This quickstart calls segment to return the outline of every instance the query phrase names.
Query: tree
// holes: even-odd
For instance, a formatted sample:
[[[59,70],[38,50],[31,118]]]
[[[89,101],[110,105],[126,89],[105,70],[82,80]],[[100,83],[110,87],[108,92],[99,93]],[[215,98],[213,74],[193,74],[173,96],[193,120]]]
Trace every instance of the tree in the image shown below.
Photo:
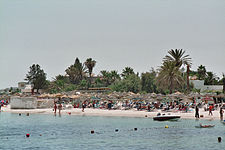
[[[170,61],[174,62],[176,67],[180,68],[182,65],[186,65],[187,67],[187,89],[189,92],[189,75],[190,69],[189,69],[191,65],[191,58],[189,58],[189,55],[184,55],[185,53],[186,52],[181,49],[176,49],[174,50],[172,49],[167,52],[170,54],[165,56],[164,61]]]
[[[169,89],[170,93],[171,93],[176,89],[180,88],[184,84],[184,80],[182,76],[182,73],[180,72],[178,67],[177,67],[175,62],[171,61],[165,61],[159,70],[160,71],[157,78],[157,82],[160,88],[165,90],[168,89]]]
[[[130,75],[133,74],[135,74],[133,69],[130,67],[125,67],[122,71],[121,77],[122,76],[124,78],[125,78]]]
[[[171,61],[175,62],[175,66],[180,68],[182,65],[191,65],[191,58],[189,58],[189,55],[184,55],[185,53],[186,52],[181,49],[176,49],[174,50],[172,49],[168,51],[169,55],[166,55],[164,59],[164,61]]]
[[[111,84],[115,82],[116,81],[121,79],[120,76],[116,70],[112,70],[110,73]]]
[[[95,60],[92,60],[92,58],[88,58],[85,62],[86,63],[84,63],[86,67],[88,70],[89,77],[89,81],[88,88],[91,84],[92,78],[91,77],[93,70],[94,66],[95,68],[96,62]]]
[[[95,80],[95,85],[93,86],[98,87],[103,87],[104,85],[103,81],[99,78],[101,77],[97,77]]]
[[[75,84],[79,84],[83,78],[84,79],[86,76],[86,72],[87,74],[86,68],[80,61],[78,58],[76,58],[75,63],[66,69],[65,71],[69,77],[71,83]]]
[[[218,77],[216,77],[216,75],[212,72],[207,72],[206,75],[205,81],[205,85],[216,85],[218,82]]]
[[[90,79],[93,71],[94,66],[95,68],[96,62],[97,61],[93,60],[91,59],[93,58],[89,58],[85,61],[85,65],[88,69],[88,70],[89,75]]]
[[[110,85],[110,73],[108,71],[104,70],[100,71],[102,78],[102,80],[104,84],[105,87],[106,85],[106,87]]]
[[[32,84],[33,86],[33,90],[36,89],[38,94],[39,89],[41,89],[45,88],[47,84],[46,75],[46,74],[42,68],[41,70],[41,68],[38,64],[34,64],[29,68],[30,70],[28,71],[28,75],[27,73],[26,76],[25,80]]]
[[[155,83],[156,75],[156,73],[153,68],[150,72],[142,73],[141,76],[141,82],[142,88],[141,86],[142,91],[149,93],[157,92],[157,87]]]
[[[225,93],[225,76],[223,72],[222,84],[223,82],[223,93]]]
[[[139,77],[135,74],[130,74],[132,75],[128,75],[125,79],[118,81],[117,81],[109,87],[113,90],[116,91],[126,92],[130,92],[137,93],[141,91],[141,81]]]
[[[117,71],[113,70],[109,72],[110,71],[103,70],[100,72],[103,79],[104,84],[106,87],[112,84],[116,81],[120,80],[120,76]]]
[[[53,81],[49,82],[49,86],[48,87],[47,92],[52,93],[66,92],[71,91],[76,89],[76,86],[74,84],[70,83],[69,78],[66,76],[61,75],[57,75],[54,79],[53,77]]]
[[[198,75],[197,73],[197,75],[199,80],[204,80],[206,76],[206,70],[205,66],[201,65],[200,65],[197,70]]]
[[[87,89],[88,87],[88,82],[87,81],[83,79],[80,83],[79,86],[80,89]]]

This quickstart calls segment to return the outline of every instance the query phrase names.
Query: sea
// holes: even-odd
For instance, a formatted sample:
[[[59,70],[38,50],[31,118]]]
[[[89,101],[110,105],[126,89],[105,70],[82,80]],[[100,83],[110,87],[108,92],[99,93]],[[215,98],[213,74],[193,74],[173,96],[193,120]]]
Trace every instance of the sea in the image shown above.
[[[29,116],[9,113],[5,112],[0,112],[0,149],[7,150],[85,150],[161,150],[221,150],[225,150],[225,125],[218,120],[208,121],[210,120],[196,120],[180,119],[179,121],[173,122],[168,121],[162,122],[155,121],[151,118],[113,117],[76,116],[72,115],[66,115],[58,116],[42,114],[30,114]],[[214,124],[215,128],[196,128],[200,123],[205,124]],[[222,142],[218,143],[218,137],[222,137]],[[26,138],[26,134],[30,134],[30,138]],[[168,129],[164,127],[168,125]]]

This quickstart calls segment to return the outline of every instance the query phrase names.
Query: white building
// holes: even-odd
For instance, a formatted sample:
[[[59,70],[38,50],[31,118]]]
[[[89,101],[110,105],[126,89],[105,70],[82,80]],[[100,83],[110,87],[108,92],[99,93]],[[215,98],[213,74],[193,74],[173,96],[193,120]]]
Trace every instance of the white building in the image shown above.
[[[190,80],[191,84],[192,82],[194,86],[195,87],[193,88],[200,89],[201,92],[206,91],[222,91],[223,89],[223,85],[204,85],[204,80]]]

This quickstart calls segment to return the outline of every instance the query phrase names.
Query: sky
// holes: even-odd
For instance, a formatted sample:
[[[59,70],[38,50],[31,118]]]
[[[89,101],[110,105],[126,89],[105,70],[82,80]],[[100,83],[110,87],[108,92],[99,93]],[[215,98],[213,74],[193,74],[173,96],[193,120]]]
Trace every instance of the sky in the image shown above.
[[[35,63],[40,65],[47,74],[47,78],[50,80],[58,74],[65,74],[65,69],[74,63],[76,56],[83,62],[90,57],[97,61],[94,71],[96,75],[102,70],[116,70],[120,72],[127,66],[134,68],[135,72],[144,72],[149,71],[153,66],[156,70],[161,64],[162,60],[170,49],[183,49],[192,59],[193,64],[191,69],[196,70],[198,66],[202,65],[206,66],[207,71],[213,71],[216,75],[221,76],[223,71],[225,74],[225,0],[0,0],[0,89],[13,86],[17,86],[17,83],[24,80],[30,66]]]

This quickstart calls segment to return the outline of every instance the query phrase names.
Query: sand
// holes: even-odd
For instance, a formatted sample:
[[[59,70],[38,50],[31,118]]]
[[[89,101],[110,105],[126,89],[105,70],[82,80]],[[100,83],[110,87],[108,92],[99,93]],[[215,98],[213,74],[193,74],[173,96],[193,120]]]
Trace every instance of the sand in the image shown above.
[[[111,110],[101,109],[85,108],[85,110],[83,113],[81,108],[73,108],[71,109],[64,109],[61,111],[61,115],[70,115],[91,116],[106,116],[125,117],[147,117],[145,116],[152,118],[158,114],[156,113],[166,114],[170,113],[172,115],[179,115],[184,119],[195,119],[195,113],[194,109],[189,110],[191,111],[185,112],[175,111],[167,112],[159,110],[156,110],[152,112],[142,111],[137,111],[136,109],[126,110]],[[2,107],[2,111],[5,112],[14,113],[18,113],[25,114],[23,113],[38,114],[54,114],[53,109],[54,108],[44,109],[10,109],[10,106],[5,106],[7,107]],[[205,116],[200,118],[201,119],[205,119],[214,120],[212,119],[218,120],[220,119],[219,110],[217,110],[213,111],[213,116],[209,116],[209,112],[202,109],[201,108],[199,114]],[[58,114],[58,109],[57,111],[57,116]]]

